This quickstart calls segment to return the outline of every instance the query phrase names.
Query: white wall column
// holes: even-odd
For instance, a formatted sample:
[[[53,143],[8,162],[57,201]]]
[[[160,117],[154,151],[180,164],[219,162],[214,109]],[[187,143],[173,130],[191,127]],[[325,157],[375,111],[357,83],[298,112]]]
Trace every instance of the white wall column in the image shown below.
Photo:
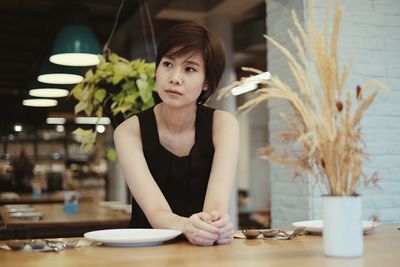
[[[127,203],[127,194],[129,193],[127,187],[126,182],[122,170],[118,161],[114,162],[107,161],[107,200],[112,201],[119,201],[123,203]],[[105,132],[107,133],[106,140],[106,147],[112,147],[113,141],[113,129]]]

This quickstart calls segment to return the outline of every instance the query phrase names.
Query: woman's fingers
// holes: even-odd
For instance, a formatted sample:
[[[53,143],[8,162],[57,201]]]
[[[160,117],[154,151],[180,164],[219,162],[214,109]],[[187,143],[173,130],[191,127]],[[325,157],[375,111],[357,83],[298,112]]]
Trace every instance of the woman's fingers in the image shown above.
[[[189,219],[186,228],[185,232],[189,242],[195,245],[206,246],[210,246],[215,243],[220,244],[227,244],[231,242],[233,238],[233,225],[228,214],[226,214],[216,211],[209,212],[211,213],[202,212],[192,215]]]
[[[225,244],[230,243],[233,239],[234,228],[232,223],[230,221],[229,223],[224,226],[225,227],[220,228],[221,233],[217,240],[217,244]]]
[[[193,226],[197,228],[206,232],[207,232],[219,235],[218,234],[220,233],[218,226],[213,225],[209,223],[208,223],[201,218],[203,218],[207,219],[207,215],[202,214],[204,213],[198,213],[200,214],[195,214],[190,217],[189,219]]]
[[[217,240],[217,243],[221,243],[221,240],[232,240],[233,238],[233,226],[232,228],[228,228],[220,234]]]
[[[234,237],[229,237],[225,238],[219,239],[215,242],[218,244],[228,244],[232,242],[233,238]]]
[[[233,225],[228,214],[224,214],[220,213],[221,214],[214,213],[215,214],[211,214],[212,219],[216,214],[218,215],[218,220],[214,221],[213,221],[212,225],[216,226],[219,228],[220,234],[216,242],[218,244],[227,244],[231,242],[233,238]]]
[[[194,233],[193,234],[189,234],[188,238],[189,242],[195,245],[205,246],[209,246],[213,245],[216,240],[217,239],[213,239],[203,238],[203,237],[198,235]]]
[[[220,235],[226,233],[233,233],[233,227],[234,229],[232,222],[229,221],[229,222],[220,228],[219,227],[220,233]]]
[[[191,233],[193,237],[197,237],[202,239],[206,239],[214,241],[218,239],[219,235],[219,233],[217,233],[209,232],[205,230],[197,228],[195,228],[192,233]]]
[[[212,221],[211,215],[205,212],[201,212],[200,214],[199,212],[199,218],[203,221],[209,223],[213,222]]]
[[[208,246],[213,245],[219,236],[216,234],[212,234],[196,228],[194,226],[191,231],[186,235],[188,239],[192,244],[204,246]]]
[[[198,213],[191,216],[188,221],[185,228],[185,234],[190,242],[191,244],[206,246],[213,245],[218,238],[220,233],[219,228],[208,223],[206,221],[211,219],[207,213]]]
[[[219,217],[219,219],[212,222],[211,224],[219,228],[223,228],[225,226],[232,221],[230,221],[230,216],[226,214],[221,214]]]

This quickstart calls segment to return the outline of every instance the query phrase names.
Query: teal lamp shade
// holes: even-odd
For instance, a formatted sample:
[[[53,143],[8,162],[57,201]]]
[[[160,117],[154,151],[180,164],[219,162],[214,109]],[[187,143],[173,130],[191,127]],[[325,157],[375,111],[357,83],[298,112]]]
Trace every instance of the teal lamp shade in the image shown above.
[[[28,91],[30,96],[35,97],[57,98],[68,96],[69,92],[66,85],[58,85],[48,84],[42,83],[36,80],[34,80],[30,86]]]
[[[49,59],[52,63],[68,66],[91,66],[99,64],[99,59],[98,55],[101,51],[100,45],[94,33],[88,26],[80,25],[68,25],[63,27],[56,37],[51,55]]]
[[[81,69],[74,67],[64,66],[52,63],[46,58],[40,69],[37,79],[40,83],[54,84],[58,85],[63,84],[77,84],[83,80],[83,76],[81,75],[82,71]]]

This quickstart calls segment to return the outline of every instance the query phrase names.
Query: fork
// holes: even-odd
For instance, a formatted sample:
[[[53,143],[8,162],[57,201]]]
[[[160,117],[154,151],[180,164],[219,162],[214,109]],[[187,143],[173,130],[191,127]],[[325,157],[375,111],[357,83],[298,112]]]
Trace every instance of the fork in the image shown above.
[[[302,226],[301,227],[297,227],[291,234],[288,234],[288,233],[284,231],[279,231],[283,233],[287,236],[288,239],[292,239],[296,237],[304,234],[306,227]]]
[[[66,244],[65,242],[61,241],[57,241],[45,239],[44,240],[47,246],[51,248],[56,252],[57,252],[65,248]]]
[[[76,247],[79,241],[80,240],[72,240],[68,241],[65,245],[65,249],[69,249],[74,248]]]
[[[76,247],[79,241],[80,240],[71,240],[67,242],[61,241],[45,240],[46,244],[56,252],[60,251],[61,250],[67,249],[71,249]]]

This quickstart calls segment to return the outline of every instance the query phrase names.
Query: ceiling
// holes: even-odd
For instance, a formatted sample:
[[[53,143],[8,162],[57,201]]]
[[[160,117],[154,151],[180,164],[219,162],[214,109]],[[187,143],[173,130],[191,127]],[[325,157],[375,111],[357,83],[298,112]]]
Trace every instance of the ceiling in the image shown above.
[[[52,0],[1,0],[0,5],[0,34],[1,38],[0,47],[0,127],[7,127],[16,122],[43,125],[48,114],[62,114],[66,116],[73,116],[73,107],[75,103],[71,98],[66,98],[60,101],[58,106],[53,108],[30,108],[22,106],[22,98],[31,83],[36,77],[42,62],[51,50],[55,36],[62,26],[68,23],[71,18],[69,11],[71,7],[77,3],[88,10],[87,22],[97,36],[102,45],[106,42],[112,29],[117,11],[121,1],[115,0],[82,0],[78,1]],[[148,9],[153,21],[156,39],[167,28],[181,21],[201,20],[210,15],[221,15],[225,18],[231,20],[234,26],[234,62],[237,69],[241,66],[248,65],[265,69],[265,43],[261,36],[265,31],[265,0],[216,0],[198,1],[176,0],[169,1],[161,0],[147,0]],[[140,4],[144,0],[125,0],[119,20],[117,30],[110,45],[111,49],[128,58],[132,55],[129,48],[132,38],[142,38],[150,41],[149,27],[143,27],[140,17],[141,12],[145,11]]]

